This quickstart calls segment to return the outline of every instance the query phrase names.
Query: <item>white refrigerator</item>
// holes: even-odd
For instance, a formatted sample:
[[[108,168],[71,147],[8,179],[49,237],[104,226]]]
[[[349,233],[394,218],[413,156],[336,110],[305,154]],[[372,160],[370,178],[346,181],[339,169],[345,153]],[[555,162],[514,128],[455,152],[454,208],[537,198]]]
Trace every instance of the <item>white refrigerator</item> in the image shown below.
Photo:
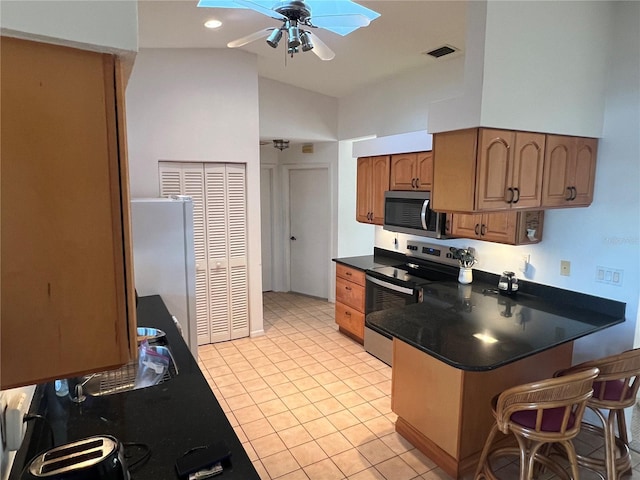
[[[189,196],[176,196],[169,198],[137,198],[131,200],[131,209],[135,287],[139,296],[160,295],[168,309],[180,325],[184,339],[195,358],[197,358],[197,336],[195,286],[195,261],[193,227],[193,202]]]

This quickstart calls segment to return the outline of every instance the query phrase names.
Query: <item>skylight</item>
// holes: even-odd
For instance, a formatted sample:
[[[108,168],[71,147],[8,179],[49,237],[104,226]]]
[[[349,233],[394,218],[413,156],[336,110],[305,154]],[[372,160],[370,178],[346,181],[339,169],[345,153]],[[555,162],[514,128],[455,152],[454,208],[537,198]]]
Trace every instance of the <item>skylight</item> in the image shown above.
[[[371,21],[379,17],[379,13],[357,4],[349,0],[306,0],[305,3],[311,8],[312,12],[311,20],[313,21],[313,15],[331,15],[354,14],[360,14],[365,16]],[[232,8],[247,9],[246,7],[232,0],[199,0],[198,7],[219,8]],[[360,27],[322,27],[339,35],[345,36],[354,31]],[[251,0],[255,3],[263,7],[270,9],[282,2],[275,0]]]

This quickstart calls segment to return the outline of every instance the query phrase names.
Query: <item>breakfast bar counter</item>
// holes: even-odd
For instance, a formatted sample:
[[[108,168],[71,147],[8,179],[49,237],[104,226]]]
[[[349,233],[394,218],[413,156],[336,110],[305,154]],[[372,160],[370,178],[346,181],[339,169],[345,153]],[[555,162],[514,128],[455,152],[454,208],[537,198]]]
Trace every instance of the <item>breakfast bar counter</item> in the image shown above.
[[[455,479],[475,466],[493,420],[490,403],[493,396],[512,386],[551,377],[556,370],[572,365],[573,340],[624,322],[625,303],[553,289],[546,297],[524,292],[511,296],[499,295],[491,283],[477,281],[472,284],[462,285],[455,282],[438,282],[425,286],[423,302],[398,309],[384,310],[367,315],[367,326],[393,339],[392,409],[398,416],[395,429]]]

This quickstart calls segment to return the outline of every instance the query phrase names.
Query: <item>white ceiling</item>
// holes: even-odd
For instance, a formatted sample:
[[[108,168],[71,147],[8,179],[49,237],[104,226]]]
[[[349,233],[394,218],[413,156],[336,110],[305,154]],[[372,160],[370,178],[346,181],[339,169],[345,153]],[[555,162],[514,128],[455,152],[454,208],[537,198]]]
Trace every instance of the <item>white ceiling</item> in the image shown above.
[[[392,1],[375,0],[357,2],[382,14],[369,25],[343,37],[323,29],[313,31],[337,54],[333,61],[322,61],[311,52],[299,53],[292,58],[286,56],[283,44],[274,50],[262,39],[241,48],[258,56],[258,75],[334,97],[343,97],[365,85],[377,82],[395,74],[445,61],[461,52],[436,60],[421,53],[448,44],[460,49],[464,46],[466,22],[466,1],[459,0],[437,1],[426,0]],[[268,27],[279,26],[279,22],[253,11],[242,9],[197,8],[197,0],[139,0],[139,36],[140,48],[225,48],[229,41]],[[204,20],[217,17],[224,25],[215,31],[203,27]]]

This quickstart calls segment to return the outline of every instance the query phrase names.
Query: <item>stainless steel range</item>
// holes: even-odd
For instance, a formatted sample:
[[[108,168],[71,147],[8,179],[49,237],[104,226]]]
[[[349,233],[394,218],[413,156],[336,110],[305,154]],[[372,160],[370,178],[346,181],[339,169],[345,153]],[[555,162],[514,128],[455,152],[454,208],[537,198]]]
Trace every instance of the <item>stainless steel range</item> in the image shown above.
[[[422,302],[424,288],[434,282],[457,279],[458,270],[458,262],[450,253],[448,247],[424,242],[407,241],[406,262],[393,266],[376,268],[366,271],[365,294],[365,314],[388,309],[398,309],[410,304]],[[364,342],[364,349],[390,366],[392,362],[392,339],[368,325],[365,317]]]

